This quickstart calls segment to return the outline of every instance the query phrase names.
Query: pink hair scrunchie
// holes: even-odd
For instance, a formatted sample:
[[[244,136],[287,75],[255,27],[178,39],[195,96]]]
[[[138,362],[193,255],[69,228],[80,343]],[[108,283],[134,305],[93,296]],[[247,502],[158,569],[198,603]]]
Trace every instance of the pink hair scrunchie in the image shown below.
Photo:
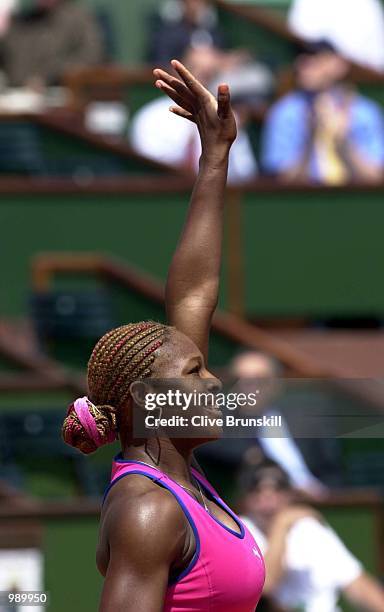
[[[77,399],[74,403],[74,409],[81,423],[87,434],[94,444],[98,447],[103,445],[103,442],[100,436],[99,432],[97,428],[96,422],[92,415],[89,411],[89,404],[93,405],[85,395],[84,397]]]

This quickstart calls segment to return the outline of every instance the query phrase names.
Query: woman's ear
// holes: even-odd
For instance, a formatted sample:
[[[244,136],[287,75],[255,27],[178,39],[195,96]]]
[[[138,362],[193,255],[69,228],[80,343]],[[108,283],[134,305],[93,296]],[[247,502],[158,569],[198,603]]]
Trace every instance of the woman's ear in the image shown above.
[[[152,408],[148,407],[148,398],[151,399],[151,388],[149,384],[143,381],[139,380],[131,383],[130,388],[130,393],[134,404],[141,408],[147,410]]]

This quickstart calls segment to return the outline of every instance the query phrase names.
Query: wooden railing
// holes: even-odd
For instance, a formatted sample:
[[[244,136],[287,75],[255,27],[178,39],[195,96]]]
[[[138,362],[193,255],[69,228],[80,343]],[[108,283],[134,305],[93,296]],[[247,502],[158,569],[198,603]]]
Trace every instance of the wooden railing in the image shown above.
[[[26,498],[18,502],[0,502],[0,519],[15,518],[15,519],[36,518],[58,518],[92,516],[99,516],[100,512],[100,501],[86,498],[76,498],[76,500],[66,501],[44,501],[33,498]],[[375,489],[352,490],[344,489],[334,490],[328,495],[322,499],[315,502],[314,505],[320,509],[343,508],[367,508],[377,513],[377,518],[378,522],[384,522],[384,506],[383,496]]]
[[[78,499],[73,501],[42,501],[35,499],[25,498],[24,500],[0,502],[0,521],[3,525],[7,521],[12,521],[13,530],[17,532],[17,524],[24,525],[30,522],[49,520],[71,520],[85,518],[92,518],[96,520],[100,517],[101,500]],[[365,509],[372,514],[373,526],[373,543],[375,547],[374,554],[377,573],[383,576],[384,572],[384,507],[382,495],[375,490],[341,490],[331,492],[327,497],[315,504],[320,511],[324,511],[332,509],[347,510]]]
[[[40,292],[47,291],[55,274],[66,273],[77,273],[94,274],[101,277],[121,284],[129,290],[136,292],[157,303],[164,304],[164,288],[160,283],[148,275],[116,259],[93,253],[86,254],[49,253],[36,256],[32,264],[32,285],[35,291]],[[212,329],[223,336],[246,347],[266,351],[278,359],[290,369],[300,375],[311,377],[322,377],[333,376],[337,374],[318,365],[315,360],[310,360],[299,352],[292,349],[288,343],[283,342],[237,316],[228,312],[220,311],[215,314],[213,321]]]
[[[73,177],[63,178],[22,177],[0,176],[0,195],[18,195],[23,194],[40,195],[71,194],[97,194],[110,195],[114,194],[125,195],[144,193],[150,194],[159,193],[189,193],[194,183],[194,177],[189,175],[169,176],[148,175],[144,176],[116,177],[93,177],[87,182],[76,181]],[[351,193],[384,192],[384,182],[379,183],[365,182],[352,182],[339,186],[316,185],[303,181],[291,183],[276,179],[261,178],[237,187],[227,186],[227,194],[244,194],[248,193],[261,194],[269,193],[284,194],[291,193],[310,194],[323,194],[325,199],[330,194],[335,193],[346,194]]]
[[[66,389],[76,394],[85,392],[86,386],[85,377],[64,367],[58,362],[42,353],[39,349],[32,331],[22,326],[0,320],[0,355],[24,371],[20,373],[8,373],[0,375],[0,389],[3,393],[16,391],[20,392],[43,391]]]

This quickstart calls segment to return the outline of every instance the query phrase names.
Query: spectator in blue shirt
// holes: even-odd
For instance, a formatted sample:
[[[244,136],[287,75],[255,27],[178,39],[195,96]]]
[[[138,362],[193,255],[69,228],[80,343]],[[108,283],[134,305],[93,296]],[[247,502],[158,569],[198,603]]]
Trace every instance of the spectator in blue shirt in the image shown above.
[[[304,54],[300,55],[295,65],[297,89],[275,103],[268,114],[264,128],[262,144],[262,165],[265,173],[290,181],[301,180],[324,184],[336,185],[351,181],[361,181],[376,182],[382,180],[384,164],[384,123],[381,109],[375,102],[356,93],[345,81],[348,74],[349,64],[327,40],[309,44]]]

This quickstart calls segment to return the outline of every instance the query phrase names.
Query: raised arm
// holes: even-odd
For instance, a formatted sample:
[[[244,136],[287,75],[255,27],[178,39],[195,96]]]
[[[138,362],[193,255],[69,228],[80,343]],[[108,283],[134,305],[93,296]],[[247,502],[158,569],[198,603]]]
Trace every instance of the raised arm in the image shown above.
[[[199,172],[193,191],[185,224],[169,269],[166,287],[166,306],[168,322],[193,340],[207,360],[209,332],[212,316],[217,305],[221,260],[224,206],[224,197],[227,175],[229,150],[236,137],[236,122],[231,108],[229,89],[227,85],[219,85],[217,100],[180,62],[174,60],[172,64],[180,78],[175,77],[160,69],[155,70],[156,86],[163,90],[176,104],[170,110],[182,118],[196,123],[202,145]]]
[[[364,572],[343,590],[346,597],[351,603],[359,609],[365,610],[369,612],[382,612],[384,609],[384,590],[379,581],[368,574]]]

